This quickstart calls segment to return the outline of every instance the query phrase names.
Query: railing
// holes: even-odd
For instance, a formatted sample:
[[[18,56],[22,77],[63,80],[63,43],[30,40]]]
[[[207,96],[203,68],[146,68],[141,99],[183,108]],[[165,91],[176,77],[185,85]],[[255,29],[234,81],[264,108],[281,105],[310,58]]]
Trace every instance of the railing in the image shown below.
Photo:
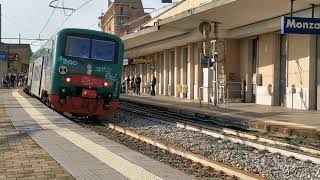
[[[207,98],[208,103],[208,107],[210,107],[210,103],[214,103],[213,102],[210,97],[217,98],[219,99],[216,103],[216,107],[219,107],[220,104],[224,104],[226,108],[228,106],[230,102],[236,103],[237,102],[239,103],[244,102],[245,98],[244,100],[245,95],[244,86],[242,82],[228,82],[225,84],[219,84],[217,87],[218,91],[216,94],[214,89],[215,87],[216,82],[213,82],[214,87],[200,87],[199,90],[199,95],[198,99],[200,104],[200,108],[202,105],[202,101],[204,101],[203,97],[204,97],[203,91],[204,89],[208,89],[208,100]]]

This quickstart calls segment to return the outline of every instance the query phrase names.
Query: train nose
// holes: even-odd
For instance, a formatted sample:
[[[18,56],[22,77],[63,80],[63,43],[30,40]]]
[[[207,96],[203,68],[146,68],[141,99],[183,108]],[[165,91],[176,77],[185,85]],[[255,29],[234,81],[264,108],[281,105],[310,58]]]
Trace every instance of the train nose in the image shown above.
[[[82,97],[89,98],[93,99],[97,97],[97,93],[96,90],[93,90],[83,89],[82,93]]]

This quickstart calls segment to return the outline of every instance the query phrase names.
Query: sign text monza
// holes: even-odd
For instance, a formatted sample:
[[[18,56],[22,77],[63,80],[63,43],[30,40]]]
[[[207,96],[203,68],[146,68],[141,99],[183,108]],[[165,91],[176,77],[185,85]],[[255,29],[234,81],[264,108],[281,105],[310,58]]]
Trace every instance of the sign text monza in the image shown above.
[[[314,35],[320,34],[320,19],[318,18],[310,18],[292,17],[282,17],[281,26],[281,34],[316,34]]]

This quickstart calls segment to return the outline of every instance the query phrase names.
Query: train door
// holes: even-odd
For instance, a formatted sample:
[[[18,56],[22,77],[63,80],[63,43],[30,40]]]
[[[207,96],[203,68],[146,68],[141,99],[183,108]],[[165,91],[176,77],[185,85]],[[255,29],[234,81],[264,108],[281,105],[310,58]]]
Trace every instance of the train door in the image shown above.
[[[45,88],[46,90],[46,75],[47,71],[46,71],[48,64],[48,56],[44,56],[46,57],[43,57],[43,61],[41,70],[40,81],[39,94],[40,98],[42,96],[42,92]]]
[[[31,88],[32,80],[33,73],[34,67],[34,62],[32,62],[32,64],[31,62],[29,66],[28,79],[27,85],[30,89]]]
[[[41,80],[42,71],[43,67],[43,57],[40,57],[34,61],[32,77],[31,89],[31,93],[39,97],[40,97]]]

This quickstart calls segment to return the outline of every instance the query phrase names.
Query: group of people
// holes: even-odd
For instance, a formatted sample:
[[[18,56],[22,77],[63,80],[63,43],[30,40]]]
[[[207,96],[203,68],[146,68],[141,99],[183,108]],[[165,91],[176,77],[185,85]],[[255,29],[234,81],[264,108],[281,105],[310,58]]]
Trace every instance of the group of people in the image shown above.
[[[18,73],[19,74],[15,74],[11,73],[13,74],[7,74],[3,75],[2,79],[1,80],[1,87],[4,88],[11,88],[24,86],[27,82],[27,77],[22,75]]]
[[[136,75],[137,76],[132,76],[131,79],[129,75],[127,78],[123,78],[122,83],[122,93],[128,93],[130,89],[131,90],[132,90],[138,95],[142,94],[141,93],[141,84],[142,80],[140,76]],[[155,88],[156,82],[156,78],[153,74],[153,76],[151,84],[151,95],[154,96],[155,96]]]

